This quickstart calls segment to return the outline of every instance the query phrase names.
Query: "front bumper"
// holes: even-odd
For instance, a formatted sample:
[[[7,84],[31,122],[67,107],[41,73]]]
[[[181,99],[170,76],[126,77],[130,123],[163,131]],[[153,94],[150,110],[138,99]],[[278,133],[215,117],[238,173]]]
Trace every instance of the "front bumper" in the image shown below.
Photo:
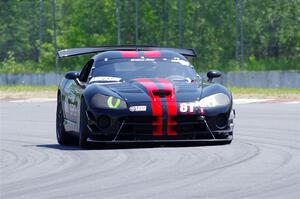
[[[91,132],[87,141],[94,142],[118,142],[122,143],[133,142],[188,142],[192,142],[196,141],[201,142],[228,142],[232,140],[232,134],[234,126],[233,120],[235,112],[230,109],[226,109],[208,110],[205,111],[206,115],[197,114],[189,115],[178,115],[173,117],[172,120],[176,121],[175,125],[171,124],[178,134],[170,136],[164,133],[160,136],[154,136],[152,133],[154,128],[156,128],[155,123],[156,118],[153,116],[146,113],[134,113],[126,111],[117,111],[106,113],[100,111],[95,113],[89,112],[88,114],[88,127]],[[108,116],[111,121],[109,126],[105,128],[100,128],[97,124],[97,118],[104,115]],[[226,119],[226,125],[218,127],[216,120],[221,116]]]
[[[217,144],[230,143],[232,140],[232,135],[231,137],[220,139],[193,139],[175,140],[112,140],[110,141],[100,140],[88,138],[87,141],[93,143],[105,143],[109,144],[114,143],[156,143],[160,144],[179,143],[189,143],[187,144],[196,143],[204,143],[202,144],[209,143],[213,143]]]

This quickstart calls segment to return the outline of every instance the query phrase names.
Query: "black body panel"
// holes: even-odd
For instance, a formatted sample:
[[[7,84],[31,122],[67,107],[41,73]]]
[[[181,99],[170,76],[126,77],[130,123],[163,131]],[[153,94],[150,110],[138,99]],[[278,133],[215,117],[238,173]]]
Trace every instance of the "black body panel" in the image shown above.
[[[63,79],[59,86],[58,96],[61,100],[62,104],[64,119],[64,128],[71,133],[79,134],[80,114],[80,103],[84,100],[87,108],[86,112],[88,120],[87,125],[90,131],[88,138],[89,141],[176,141],[190,140],[232,141],[233,124],[232,95],[224,86],[216,83],[209,83],[205,82],[201,79],[189,81],[174,81],[163,78],[139,78],[126,81],[117,82],[109,82],[89,81],[88,76],[92,67],[97,60],[102,60],[108,57],[112,58],[120,54],[115,51],[100,53],[92,58],[86,65],[81,72],[79,79],[75,80]],[[215,96],[212,100],[217,102],[218,97],[226,99],[227,103],[221,104],[202,106],[205,98],[209,99],[210,96]],[[182,55],[162,50],[160,56],[172,57],[175,55],[181,59]],[[61,56],[69,56],[67,55],[61,54]]]

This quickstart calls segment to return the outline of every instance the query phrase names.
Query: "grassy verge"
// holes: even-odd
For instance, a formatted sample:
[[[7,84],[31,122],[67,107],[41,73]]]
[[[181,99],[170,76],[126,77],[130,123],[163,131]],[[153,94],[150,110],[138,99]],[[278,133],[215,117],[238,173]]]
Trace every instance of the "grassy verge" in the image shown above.
[[[231,92],[235,94],[266,94],[270,95],[285,94],[300,94],[300,89],[281,88],[246,88],[234,87],[230,87]]]
[[[300,89],[278,88],[250,88],[230,87],[229,89],[233,94],[235,98],[260,98],[281,99],[295,99],[300,100]],[[24,98],[22,99],[29,98],[55,98],[56,96],[57,86],[36,86],[18,85],[16,86],[0,86],[0,99],[13,99]]]
[[[231,87],[229,88],[235,98],[261,98],[268,99],[266,98],[275,99],[280,99],[284,100],[287,99],[296,100],[300,100],[300,89],[280,88],[245,88],[235,87]]]
[[[0,99],[18,99],[37,98],[56,98],[57,86],[35,86],[21,85],[17,85],[15,86],[0,86]]]
[[[0,85],[0,91],[9,92],[30,92],[47,91],[56,91],[58,87],[59,86],[38,86],[22,85],[5,86]]]

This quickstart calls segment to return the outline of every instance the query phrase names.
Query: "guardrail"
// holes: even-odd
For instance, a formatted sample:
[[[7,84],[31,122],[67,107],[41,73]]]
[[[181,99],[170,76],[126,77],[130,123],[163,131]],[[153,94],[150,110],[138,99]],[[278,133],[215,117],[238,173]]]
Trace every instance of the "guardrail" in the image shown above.
[[[227,72],[223,73],[223,76],[219,79],[216,81],[224,85],[238,87],[251,87],[274,88],[300,88],[300,71],[241,71],[239,72]]]
[[[25,73],[23,74],[0,74],[0,85],[41,85],[39,86],[46,85],[58,85],[62,78],[63,78],[63,74],[49,73],[41,74],[37,74]]]
[[[240,72],[224,72],[221,78],[215,79],[215,81],[227,86],[242,87],[254,87],[277,88],[300,88],[300,71],[242,71]],[[63,77],[63,74],[47,73],[45,74],[0,74],[0,85],[56,85],[60,82]],[[202,77],[206,78],[206,73],[201,73]]]

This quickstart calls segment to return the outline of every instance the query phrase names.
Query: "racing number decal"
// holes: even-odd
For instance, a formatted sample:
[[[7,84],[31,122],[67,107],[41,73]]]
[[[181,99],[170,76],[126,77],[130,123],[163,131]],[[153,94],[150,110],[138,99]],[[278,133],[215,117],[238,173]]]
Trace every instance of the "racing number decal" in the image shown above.
[[[179,110],[182,113],[193,113],[198,110],[199,111],[200,109],[200,113],[203,115],[205,114],[204,111],[203,107],[202,107],[196,102],[194,103],[180,103]]]
[[[180,106],[179,110],[181,110],[179,111],[185,113],[188,112],[194,112],[194,104],[192,103],[181,103]]]
[[[186,103],[181,103],[180,106],[180,112],[187,112],[188,111],[188,107]]]

